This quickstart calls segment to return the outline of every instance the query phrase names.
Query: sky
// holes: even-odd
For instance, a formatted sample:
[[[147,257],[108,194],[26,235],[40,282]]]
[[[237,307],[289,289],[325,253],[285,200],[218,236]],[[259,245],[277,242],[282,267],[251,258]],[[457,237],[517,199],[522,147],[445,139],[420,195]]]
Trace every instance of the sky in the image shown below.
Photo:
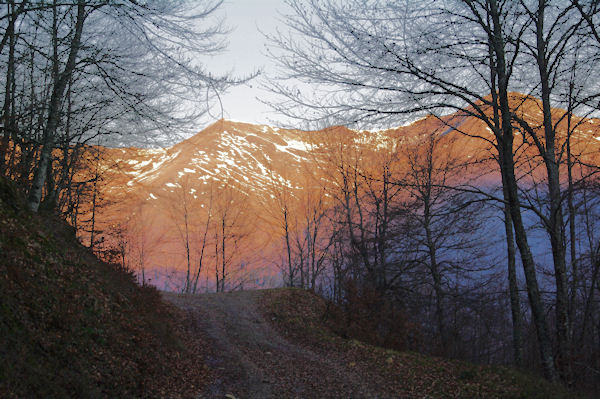
[[[265,54],[265,47],[266,41],[261,31],[266,33],[273,32],[277,26],[283,26],[280,16],[280,12],[286,12],[287,6],[283,0],[225,0],[221,12],[225,13],[226,25],[234,30],[228,35],[229,47],[223,54],[206,60],[208,69],[212,71],[231,71],[240,76],[250,74],[254,71],[261,69],[266,73],[272,72],[274,64]],[[271,124],[278,116],[256,98],[268,98],[269,93],[259,87],[259,77],[248,84],[235,87],[229,90],[222,98],[225,119],[260,124]]]

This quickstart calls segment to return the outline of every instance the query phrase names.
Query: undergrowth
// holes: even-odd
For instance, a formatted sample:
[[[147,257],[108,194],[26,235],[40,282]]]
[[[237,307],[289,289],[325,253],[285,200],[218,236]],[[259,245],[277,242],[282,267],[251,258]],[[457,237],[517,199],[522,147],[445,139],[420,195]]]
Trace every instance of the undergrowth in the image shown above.
[[[133,274],[118,267],[100,262],[75,240],[75,230],[54,216],[47,214],[32,214],[25,210],[24,201],[11,183],[0,177],[0,338],[0,397],[81,398],[179,397],[184,395],[171,385],[178,371],[173,365],[187,356],[178,331],[176,312],[163,303],[156,288],[137,286]]]

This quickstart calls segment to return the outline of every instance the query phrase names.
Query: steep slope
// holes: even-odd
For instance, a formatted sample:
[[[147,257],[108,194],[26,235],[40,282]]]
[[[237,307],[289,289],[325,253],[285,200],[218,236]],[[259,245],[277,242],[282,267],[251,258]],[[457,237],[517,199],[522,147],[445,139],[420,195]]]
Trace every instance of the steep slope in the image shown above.
[[[156,289],[136,285],[130,273],[100,262],[78,243],[73,229],[51,215],[32,215],[26,211],[18,192],[4,178],[0,177],[0,291],[0,397],[88,398],[119,397],[193,397],[196,390],[208,377],[201,355],[203,351],[201,338],[187,336],[176,312],[162,302]]]
[[[286,130],[262,126],[220,120],[191,138],[166,149],[147,150],[130,148],[124,149],[101,149],[104,164],[102,168],[112,176],[108,179],[114,179],[114,188],[123,183],[123,187],[128,193],[147,192],[154,195],[142,198],[151,200],[174,190],[178,181],[185,177],[200,180],[200,185],[206,184],[206,180],[236,182],[244,192],[264,189],[269,184],[268,177],[270,171],[279,172],[285,165],[293,174],[300,172],[301,166],[304,162],[311,162],[308,153],[311,145],[303,140],[303,132]],[[194,188],[199,182],[193,181]]]

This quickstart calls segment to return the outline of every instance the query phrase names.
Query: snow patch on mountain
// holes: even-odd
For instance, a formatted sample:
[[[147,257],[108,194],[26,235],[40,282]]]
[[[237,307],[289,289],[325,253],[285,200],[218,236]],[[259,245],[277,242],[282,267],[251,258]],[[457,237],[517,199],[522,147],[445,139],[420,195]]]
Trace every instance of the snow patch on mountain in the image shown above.
[[[136,171],[129,173],[136,175],[135,181],[139,182],[143,180],[154,180],[156,177],[156,172],[166,163],[171,161],[177,157],[182,151],[178,151],[173,154],[168,155],[166,151],[156,160],[152,160],[152,167],[148,170],[142,172]]]
[[[152,161],[151,159],[147,159],[149,160],[137,162],[137,164],[133,166],[135,169],[139,169],[143,168],[151,163]]]
[[[287,142],[287,147],[290,148],[302,151],[309,151],[311,150],[311,146],[310,144],[303,141],[301,141],[292,139],[288,141]]]
[[[139,154],[148,156],[149,155],[166,154],[167,150],[171,147],[166,147],[168,148],[164,148],[144,149],[139,149],[138,152]]]
[[[210,163],[207,161],[209,160],[198,158],[191,158],[192,163],[196,165],[201,165]]]
[[[223,167],[227,167],[227,165],[234,166],[235,168],[236,164],[235,159],[229,156],[229,152],[221,151],[217,151],[217,160],[224,162],[225,162],[225,164],[221,164],[216,166]]]

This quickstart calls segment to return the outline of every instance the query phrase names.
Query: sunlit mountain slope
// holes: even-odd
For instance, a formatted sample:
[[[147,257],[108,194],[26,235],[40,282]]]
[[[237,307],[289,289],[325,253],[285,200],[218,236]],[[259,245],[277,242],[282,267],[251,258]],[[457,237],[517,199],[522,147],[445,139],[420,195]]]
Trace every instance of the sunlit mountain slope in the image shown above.
[[[220,120],[185,141],[164,149],[110,148],[99,147],[94,149],[88,173],[98,176],[95,214],[91,203],[82,204],[83,214],[78,225],[81,241],[86,244],[90,242],[92,218],[96,248],[120,248],[121,257],[148,280],[162,288],[180,289],[185,280],[188,267],[198,290],[213,289],[218,268],[222,273],[224,263],[228,287],[270,286],[279,283],[283,261],[281,219],[281,209],[287,209],[288,214],[301,214],[306,204],[305,197],[322,196],[321,207],[336,207],[335,195],[329,188],[336,185],[336,169],[359,162],[375,176],[379,167],[386,162],[394,165],[392,179],[403,181],[411,156],[427,151],[431,136],[435,138],[436,148],[435,157],[453,160],[454,165],[469,165],[453,177],[454,183],[463,183],[491,189],[499,183],[492,130],[469,110],[443,117],[429,116],[410,125],[376,132],[356,131],[341,127],[309,132]],[[600,120],[573,118],[571,152],[583,163],[598,164],[600,149]],[[525,185],[540,182],[544,173],[530,139],[517,128],[515,151],[518,169]],[[541,129],[541,106],[537,100],[515,95],[513,101],[521,116],[537,129]],[[567,122],[562,110],[556,110],[559,139],[565,141]]]

